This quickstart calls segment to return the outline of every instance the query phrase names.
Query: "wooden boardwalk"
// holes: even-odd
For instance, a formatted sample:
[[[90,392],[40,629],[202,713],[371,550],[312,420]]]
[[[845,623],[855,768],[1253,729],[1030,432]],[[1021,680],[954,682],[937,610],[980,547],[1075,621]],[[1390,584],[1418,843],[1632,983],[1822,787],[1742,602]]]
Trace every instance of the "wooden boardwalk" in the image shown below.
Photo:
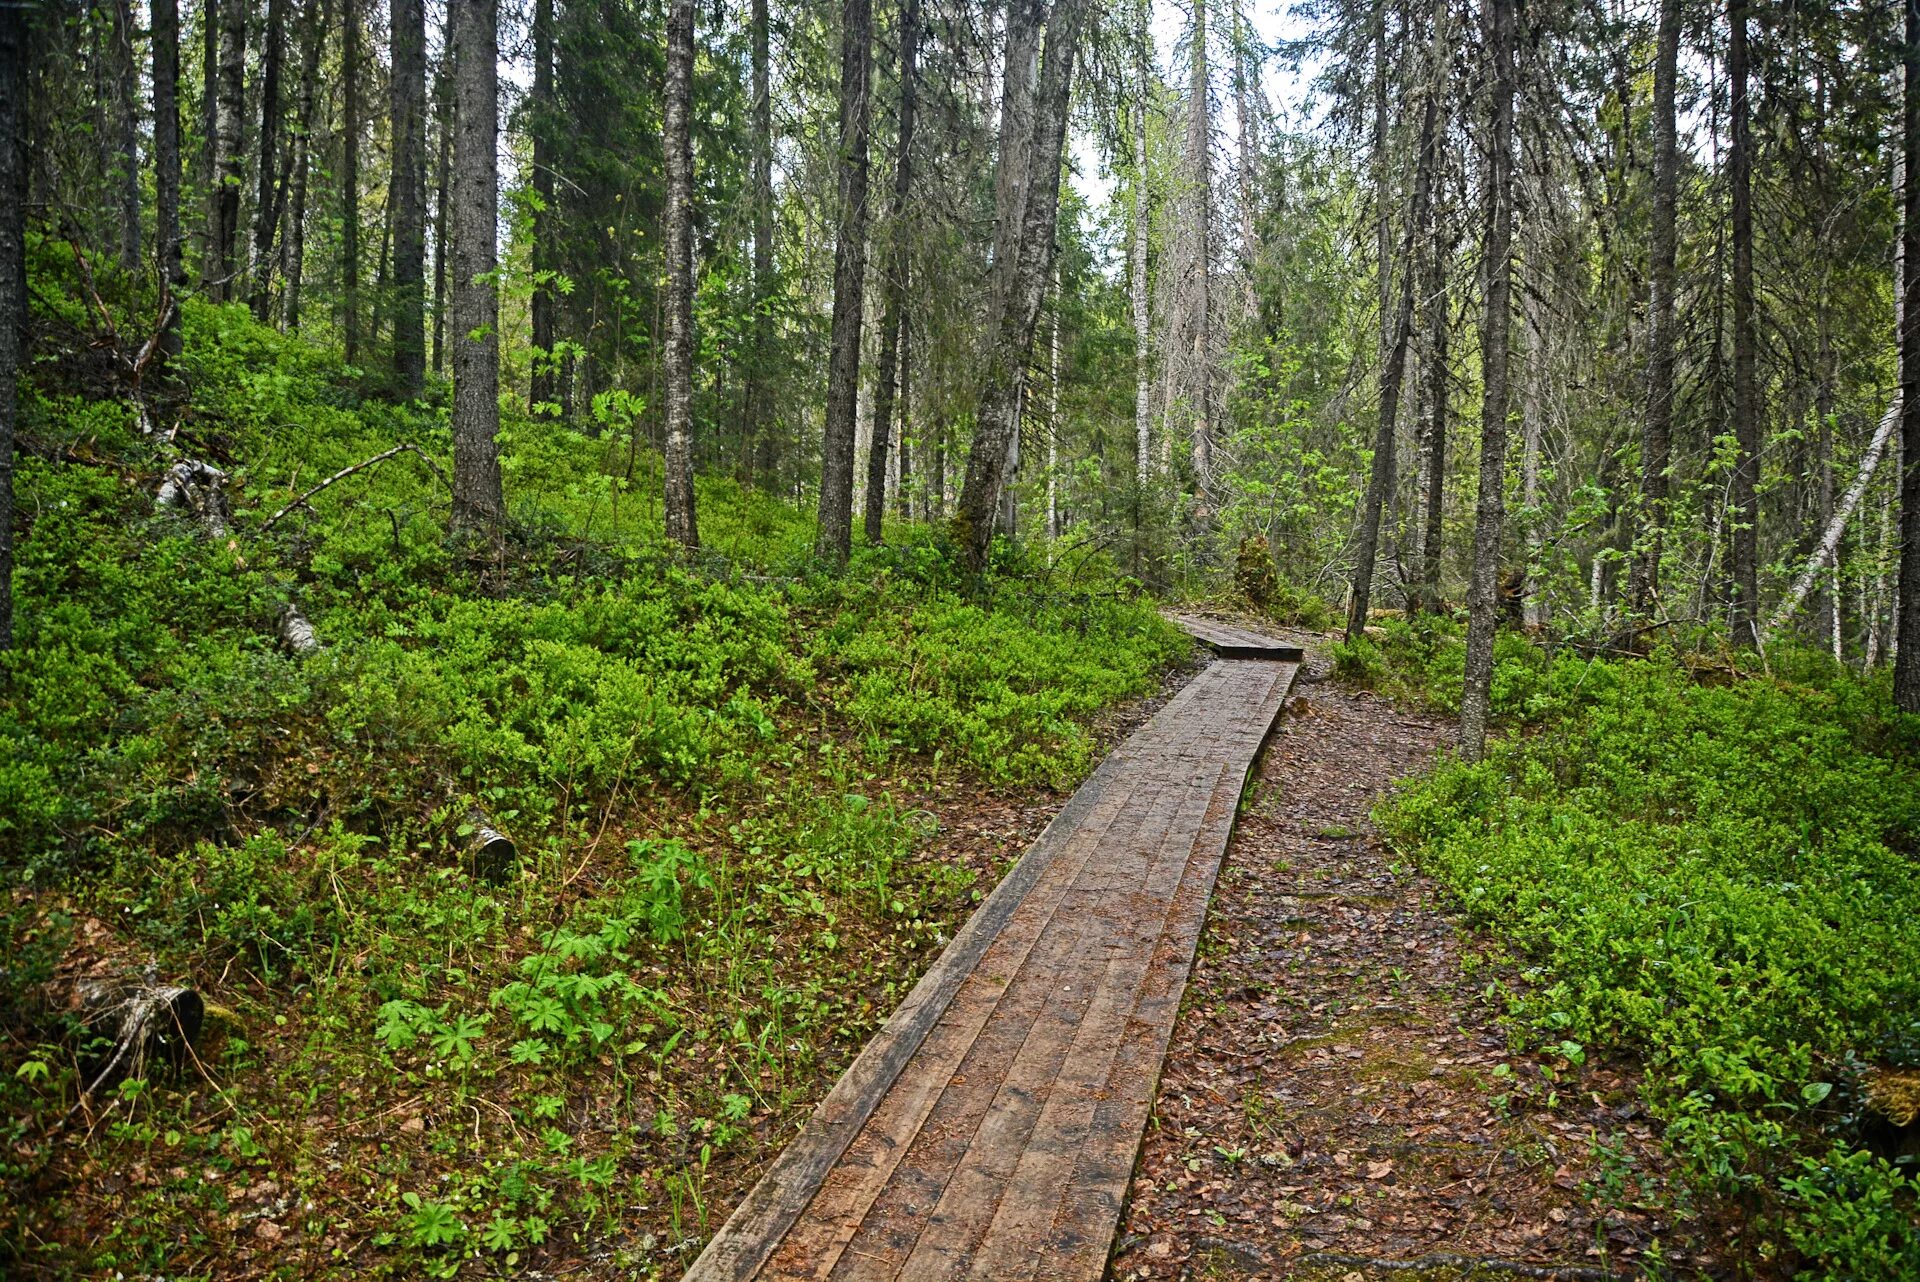
[[[707,1247],[687,1275],[689,1282],[794,1279],[1098,1279],[1103,1273],[1212,890],[1246,778],[1291,686],[1298,650],[1277,657],[1221,660],[1210,665],[1105,761],[986,900]],[[1229,646],[1265,640],[1242,632]]]

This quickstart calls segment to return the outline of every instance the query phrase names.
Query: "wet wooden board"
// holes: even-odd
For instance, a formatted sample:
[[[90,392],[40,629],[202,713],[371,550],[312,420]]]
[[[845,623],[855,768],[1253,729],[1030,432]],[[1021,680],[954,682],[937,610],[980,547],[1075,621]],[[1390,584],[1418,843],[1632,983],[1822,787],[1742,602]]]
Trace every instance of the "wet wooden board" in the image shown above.
[[[1261,659],[1298,663],[1304,657],[1301,647],[1219,620],[1185,613],[1167,612],[1164,617],[1206,645],[1221,658]]]
[[[1281,708],[1296,670],[1293,662],[1236,659],[1212,664],[1106,760],[978,910],[686,1274],[690,1282],[742,1282],[746,1279],[1099,1279],[1104,1266],[1214,882],[1248,773]]]

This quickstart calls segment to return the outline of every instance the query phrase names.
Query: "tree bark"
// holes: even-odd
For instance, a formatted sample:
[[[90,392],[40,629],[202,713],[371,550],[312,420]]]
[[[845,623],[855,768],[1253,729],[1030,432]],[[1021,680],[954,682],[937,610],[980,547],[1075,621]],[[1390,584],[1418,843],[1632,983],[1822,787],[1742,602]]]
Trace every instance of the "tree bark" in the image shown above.
[[[1478,760],[1484,751],[1488,720],[1504,511],[1504,485],[1508,427],[1508,376],[1511,288],[1514,0],[1486,0],[1486,56],[1490,62],[1489,147],[1484,197],[1485,220],[1482,262],[1484,313],[1481,329],[1482,398],[1481,447],[1473,558],[1469,592],[1469,621],[1461,713],[1461,753],[1466,760]]]
[[[450,16],[444,27],[442,55],[436,73],[436,107],[438,138],[437,174],[435,195],[432,366],[436,376],[444,375],[446,368],[446,343],[450,189],[452,184],[453,95],[451,68],[452,64]]]
[[[844,0],[841,58],[839,161],[835,272],[816,555],[838,568],[844,568],[851,551],[852,490],[857,414],[860,347],[863,323],[872,43],[871,0]]]
[[[208,284],[218,276],[217,242],[218,202],[217,168],[219,68],[219,38],[222,25],[219,0],[200,0],[202,76],[200,110],[200,144],[196,172],[203,204],[200,222],[199,273],[203,291],[212,294]]]
[[[324,0],[307,0],[302,39],[302,65],[295,135],[293,139],[294,161],[289,184],[287,221],[282,240],[282,275],[284,283],[281,317],[283,330],[296,333],[299,329],[304,289],[305,230],[320,63],[324,44],[326,25]]]
[[[1660,0],[1656,45],[1652,115],[1653,140],[1648,323],[1647,395],[1642,427],[1639,544],[1629,572],[1629,618],[1638,621],[1651,616],[1658,593],[1666,516],[1675,373],[1677,258],[1677,136],[1676,107],[1678,62],[1682,17],[1679,0]]]
[[[27,94],[30,81],[28,7],[24,5],[0,5],[0,652],[13,648],[14,476],[14,441],[18,408],[17,387],[24,356],[27,295],[24,234],[27,187]]]
[[[1901,439],[1898,588],[1895,626],[1893,676],[1895,706],[1905,713],[1920,713],[1920,0],[1905,0],[1903,135],[1902,309],[1900,331]]]
[[[344,0],[342,48],[343,133],[341,178],[342,214],[342,297],[343,357],[349,367],[357,363],[359,336],[360,224],[359,184],[360,110],[360,0]],[[449,0],[457,6],[460,0]]]
[[[1152,469],[1151,432],[1152,335],[1148,277],[1150,233],[1148,191],[1147,101],[1151,84],[1149,69],[1152,51],[1152,38],[1149,25],[1152,0],[1137,0],[1135,8],[1135,94],[1132,110],[1133,149],[1132,236],[1129,282],[1135,343],[1134,360],[1135,384],[1135,485],[1144,490]]]
[[[1053,291],[1054,304],[1051,319],[1049,343],[1047,412],[1046,417],[1047,455],[1045,481],[1046,487],[1046,525],[1048,539],[1059,539],[1061,528],[1058,495],[1060,374],[1061,302],[1059,273],[1057,267],[1054,272]]]
[[[1213,422],[1213,389],[1211,268],[1213,196],[1211,155],[1212,125],[1206,0],[1193,0],[1188,151],[1194,209],[1191,222],[1195,230],[1194,359],[1197,379],[1192,433],[1194,498],[1202,517],[1211,509]]]
[[[403,399],[416,399],[423,394],[425,371],[425,145],[426,97],[425,15],[424,0],[390,0],[392,63],[390,81],[391,172],[389,181],[392,245],[393,369],[396,394]]]
[[[452,213],[452,360],[454,384],[453,427],[453,524],[458,530],[495,534],[504,520],[505,508],[497,449],[498,411],[498,295],[494,276],[496,264],[498,94],[497,89],[497,0],[450,0],[456,85],[455,190]]]
[[[896,511],[902,521],[911,517],[910,486],[913,478],[912,449],[913,442],[908,431],[911,420],[912,328],[910,313],[903,309],[901,320],[898,362],[898,419],[900,426],[898,442],[898,475],[896,489]]]
[[[154,118],[155,220],[157,272],[162,291],[162,331],[158,353],[162,367],[181,353],[180,303],[186,284],[180,214],[182,167],[178,95],[180,71],[180,26],[177,0],[152,0],[150,12]]]
[[[554,0],[535,0],[532,29],[534,62],[530,122],[532,138],[532,182],[535,198],[531,230],[531,253],[534,276],[530,306],[531,342],[530,412],[556,401],[557,373],[555,313],[557,292],[552,277],[558,266],[553,244],[555,188],[553,135],[558,124],[554,96],[553,36]]]
[[[1449,320],[1446,273],[1451,244],[1442,242],[1443,214],[1436,212],[1431,221],[1430,249],[1426,257],[1427,282],[1424,293],[1427,300],[1429,333],[1426,372],[1427,390],[1427,415],[1422,434],[1423,445],[1421,483],[1423,518],[1415,608],[1439,609],[1444,527],[1445,470],[1451,376],[1449,365]]]
[[[755,465],[762,475],[773,472],[775,465],[769,369],[773,356],[774,232],[771,101],[768,0],[751,0],[750,19],[751,29],[750,178],[753,204],[752,333],[751,359],[745,396],[747,480],[751,481]]]
[[[864,525],[869,544],[881,543],[890,438],[894,406],[896,372],[902,359],[900,337],[906,305],[906,291],[911,241],[908,207],[912,185],[912,151],[917,103],[917,56],[921,19],[921,0],[902,0],[900,23],[900,92],[899,127],[891,211],[889,217],[890,257],[883,279],[884,299],[877,382],[875,386]],[[903,416],[900,449],[905,450]]]
[[[1059,180],[1074,70],[1087,0],[1055,0],[1046,25],[1046,48],[1035,89],[1030,136],[1008,135],[1009,120],[1002,121],[1002,150],[1025,148],[1029,156],[1024,167],[1031,175],[1018,234],[1013,238],[1019,254],[1006,297],[994,308],[987,331],[989,339],[976,425],[956,517],[957,531],[969,572],[978,577],[986,567],[996,513],[1009,476],[1007,465],[1019,428],[1020,408],[1044,291],[1052,270],[1059,205]]]
[[[120,263],[127,273],[138,272],[141,261],[141,171],[139,160],[139,77],[135,49],[135,23],[130,0],[111,0],[114,47],[115,102],[113,118],[119,203]]]
[[[1733,595],[1730,605],[1729,631],[1736,647],[1757,645],[1758,578],[1757,489],[1762,408],[1757,377],[1757,341],[1754,312],[1753,249],[1747,0],[1730,0],[1728,7],[1730,34],[1728,57],[1732,138],[1729,160],[1732,210],[1733,410],[1737,455],[1730,487],[1730,552]]]
[[[1393,343],[1391,199],[1389,80],[1390,57],[1388,49],[1387,12],[1389,0],[1373,0],[1373,77],[1372,164],[1374,185],[1379,341],[1379,357],[1384,365]]]
[[[281,87],[284,47],[286,0],[267,0],[265,29],[262,39],[256,185],[252,250],[249,263],[249,304],[256,320],[265,323],[271,312],[271,255],[280,211],[280,194],[275,183],[279,174],[279,147],[284,126],[281,103]]]
[[[995,179],[995,229],[990,281],[990,314],[1009,296],[1017,263],[1021,213],[1028,189],[1030,156],[1022,145],[1007,149],[1007,138],[1027,139],[1033,131],[1034,94],[1046,0],[1008,0],[1000,112],[1001,145],[997,157]]]
[[[1246,22],[1239,0],[1232,0],[1232,31],[1234,62],[1233,89],[1235,99],[1238,155],[1237,182],[1239,197],[1241,269],[1244,313],[1250,316],[1256,309],[1255,269],[1259,253],[1256,183],[1256,122],[1254,118],[1254,103],[1260,66],[1254,53],[1252,27]]]
[[[698,548],[692,457],[693,255],[691,96],[694,59],[694,0],[672,0],[668,14],[664,121],[667,192],[664,234],[667,262],[666,328],[664,362],[666,436],[664,513],[667,538],[687,549]]]
[[[1543,446],[1549,402],[1550,310],[1540,297],[1540,283],[1536,281],[1533,288],[1523,290],[1521,310],[1526,346],[1521,412],[1522,432],[1521,490],[1526,558],[1521,607],[1524,626],[1537,629],[1545,624],[1545,608],[1539,594],[1536,573],[1542,553],[1541,477]],[[1542,260],[1529,250],[1545,250],[1538,237],[1522,254],[1531,264],[1539,265]]]
[[[238,0],[228,0],[220,12],[215,181],[214,258],[217,273],[208,292],[213,301],[229,301],[236,293],[238,266],[237,258],[245,159],[242,151],[245,107],[246,5]]]
[[[1401,286],[1393,320],[1392,340],[1381,368],[1380,402],[1368,488],[1365,495],[1345,636],[1349,644],[1362,636],[1371,602],[1371,588],[1385,503],[1397,487],[1397,454],[1396,429],[1402,383],[1413,330],[1415,302],[1415,233],[1425,225],[1434,165],[1443,53],[1441,25],[1436,21],[1431,71],[1434,78],[1428,87],[1423,112],[1413,189],[1403,240]]]

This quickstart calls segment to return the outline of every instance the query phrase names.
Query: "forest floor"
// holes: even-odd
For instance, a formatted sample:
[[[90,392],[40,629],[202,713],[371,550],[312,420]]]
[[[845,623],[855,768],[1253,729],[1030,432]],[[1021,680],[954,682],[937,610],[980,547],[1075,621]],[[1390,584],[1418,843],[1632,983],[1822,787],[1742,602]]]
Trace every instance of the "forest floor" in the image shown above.
[[[1668,1167],[1631,1067],[1592,1060],[1543,1072],[1533,1056],[1514,1055],[1483,990],[1491,975],[1437,886],[1405,863],[1374,832],[1368,814],[1396,780],[1421,772],[1452,738],[1451,725],[1373,694],[1315,682],[1327,664],[1313,655],[1244,803],[1172,1044],[1109,1275],[1112,1279],[1303,1278],[1459,1278],[1500,1275],[1574,1279],[1631,1276],[1654,1240],[1680,1275],[1717,1275],[1733,1245],[1661,1208]]]

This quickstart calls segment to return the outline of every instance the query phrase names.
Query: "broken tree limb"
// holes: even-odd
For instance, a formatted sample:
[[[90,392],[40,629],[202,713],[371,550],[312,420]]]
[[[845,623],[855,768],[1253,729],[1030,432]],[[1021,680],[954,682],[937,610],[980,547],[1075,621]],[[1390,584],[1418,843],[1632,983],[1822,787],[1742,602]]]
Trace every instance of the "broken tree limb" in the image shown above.
[[[227,505],[222,488],[227,474],[209,464],[198,460],[181,460],[168,469],[155,496],[155,507],[180,507],[197,517],[210,536],[218,538],[227,534]]]
[[[306,505],[310,499],[347,477],[402,453],[414,453],[430,468],[441,482],[450,486],[447,476],[434,460],[417,446],[410,443],[402,443],[378,454],[342,469],[299,496],[278,511],[263,524],[260,532],[265,533],[296,509]]]
[[[1832,561],[1853,512],[1863,497],[1884,456],[1893,432],[1901,417],[1902,399],[1897,393],[1887,408],[1861,461],[1855,477],[1842,498],[1820,540],[1779,606],[1762,631],[1761,640],[1764,645],[1784,625],[1804,600],[1822,569]]]

